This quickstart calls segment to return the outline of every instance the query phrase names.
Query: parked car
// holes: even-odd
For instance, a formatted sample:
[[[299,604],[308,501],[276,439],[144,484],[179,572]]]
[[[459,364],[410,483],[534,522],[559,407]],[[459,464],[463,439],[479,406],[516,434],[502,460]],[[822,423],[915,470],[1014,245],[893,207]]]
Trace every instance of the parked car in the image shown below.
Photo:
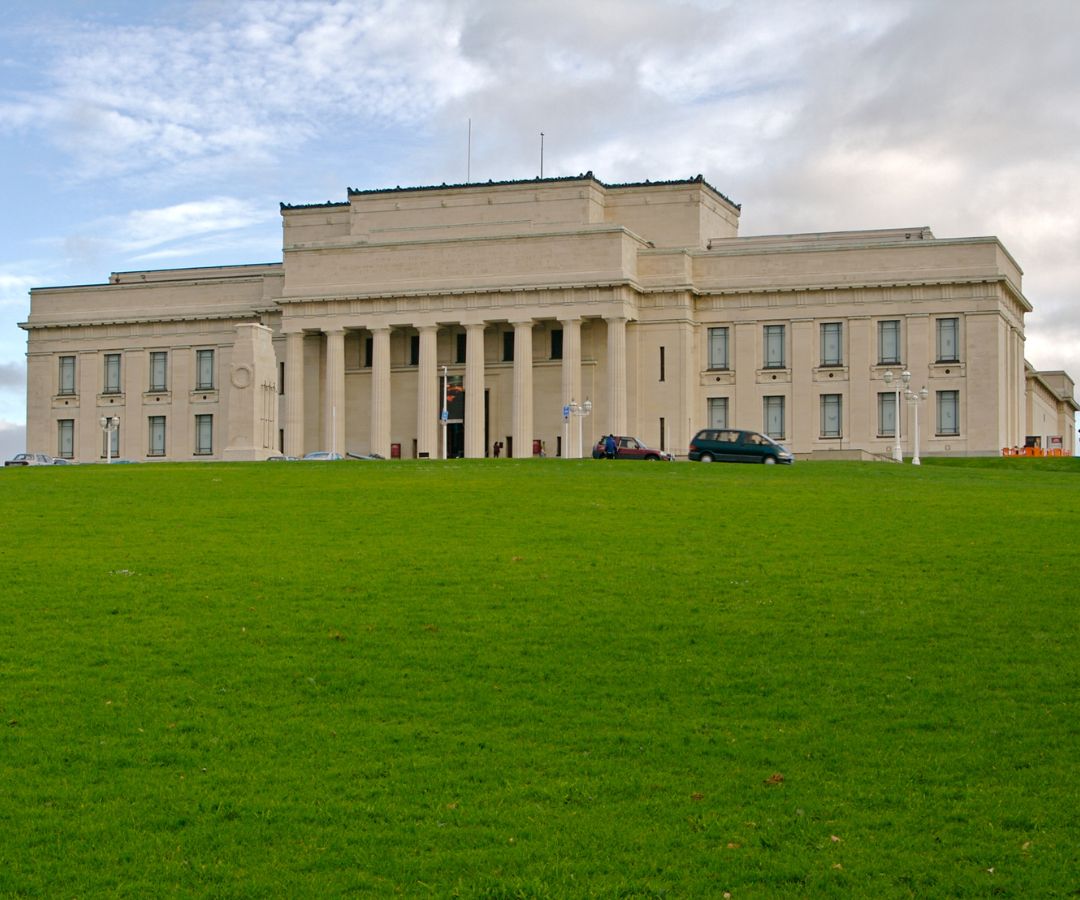
[[[692,461],[708,462],[721,461],[771,464],[793,464],[794,457],[790,450],[769,437],[754,431],[734,429],[702,429],[691,440],[688,457]]]
[[[615,459],[630,459],[654,461],[670,461],[674,458],[666,451],[651,449],[635,438],[630,436],[615,436],[617,447]],[[593,448],[591,456],[595,459],[605,458],[605,437],[600,438]]]
[[[286,461],[295,461],[299,458],[289,455],[278,454],[280,455],[274,455],[267,457],[265,461],[275,461],[279,462]]]
[[[65,458],[57,457],[52,459],[52,464],[57,466],[70,465],[76,465],[75,461],[71,459]]]
[[[10,466],[28,466],[49,465],[53,465],[53,458],[47,454],[41,453],[28,453],[18,453],[11,459],[4,462],[5,467]]]
[[[313,451],[303,455],[303,460],[308,461],[332,461],[345,459],[342,455],[338,453],[329,451]]]

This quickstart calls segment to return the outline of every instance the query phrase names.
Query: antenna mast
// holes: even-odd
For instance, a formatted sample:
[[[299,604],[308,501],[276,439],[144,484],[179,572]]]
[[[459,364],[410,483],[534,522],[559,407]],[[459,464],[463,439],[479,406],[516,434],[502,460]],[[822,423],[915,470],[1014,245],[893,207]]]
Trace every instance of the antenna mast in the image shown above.
[[[467,154],[467,169],[466,184],[471,183],[471,116],[468,120]]]
[[[540,131],[540,171],[539,176],[542,180],[543,177],[544,161],[544,133]]]

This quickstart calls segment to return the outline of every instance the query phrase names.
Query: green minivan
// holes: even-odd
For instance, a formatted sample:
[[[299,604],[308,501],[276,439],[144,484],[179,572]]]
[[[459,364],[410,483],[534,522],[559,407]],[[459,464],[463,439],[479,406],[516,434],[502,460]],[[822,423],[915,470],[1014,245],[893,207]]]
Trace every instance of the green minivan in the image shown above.
[[[688,456],[688,460],[704,462],[723,461],[770,464],[793,464],[794,457],[791,451],[767,436],[757,432],[735,429],[703,429],[697,433],[691,441]]]

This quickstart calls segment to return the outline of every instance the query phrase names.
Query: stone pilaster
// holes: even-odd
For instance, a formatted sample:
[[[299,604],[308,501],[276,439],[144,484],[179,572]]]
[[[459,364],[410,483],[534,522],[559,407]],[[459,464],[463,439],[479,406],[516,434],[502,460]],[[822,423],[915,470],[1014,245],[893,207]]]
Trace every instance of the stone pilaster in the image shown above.
[[[344,397],[345,393],[344,362],[344,329],[338,329],[326,332],[326,413],[324,425],[324,446],[331,451],[343,454],[345,449],[345,410]]]
[[[484,323],[471,323],[466,325],[466,364],[464,385],[465,395],[465,415],[464,432],[465,446],[464,450],[466,458],[482,458],[486,455],[485,438],[484,402],[485,384],[484,333]]]
[[[419,336],[419,358],[417,400],[417,452],[433,458],[438,457],[438,440],[439,382],[437,370],[437,339],[438,327],[434,325],[418,326]]]
[[[389,459],[391,439],[391,378],[390,355],[390,327],[377,327],[371,329],[373,337],[371,415],[371,451]]]
[[[533,323],[531,319],[514,323],[513,406],[513,448],[514,456],[520,458],[529,458],[532,454],[533,424],[533,378],[532,327]]]
[[[560,319],[563,330],[563,354],[561,374],[561,402],[564,407],[573,401],[579,403],[585,402],[582,396],[581,358],[581,318]],[[577,441],[572,438],[576,429],[582,423],[573,421],[574,416],[564,429],[565,440],[563,451],[564,457],[575,458],[579,456]]]
[[[608,400],[609,406],[607,431],[616,434],[625,434],[627,415],[626,374],[626,325],[627,321],[625,317],[606,318],[608,330],[607,343],[608,369]]]
[[[300,457],[306,452],[304,438],[304,335],[302,331],[286,333],[285,386],[285,439],[284,452],[288,455]]]

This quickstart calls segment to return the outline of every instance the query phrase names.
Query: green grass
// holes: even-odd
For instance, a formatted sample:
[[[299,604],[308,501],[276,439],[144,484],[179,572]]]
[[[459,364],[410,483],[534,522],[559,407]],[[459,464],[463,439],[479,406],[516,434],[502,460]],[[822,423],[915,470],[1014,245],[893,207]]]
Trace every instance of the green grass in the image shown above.
[[[381,896],[546,897],[1071,896],[1080,889],[1080,465],[1076,460],[927,461],[920,467],[828,462],[781,467],[543,461],[99,466],[0,473],[2,595],[0,626],[0,896]]]

